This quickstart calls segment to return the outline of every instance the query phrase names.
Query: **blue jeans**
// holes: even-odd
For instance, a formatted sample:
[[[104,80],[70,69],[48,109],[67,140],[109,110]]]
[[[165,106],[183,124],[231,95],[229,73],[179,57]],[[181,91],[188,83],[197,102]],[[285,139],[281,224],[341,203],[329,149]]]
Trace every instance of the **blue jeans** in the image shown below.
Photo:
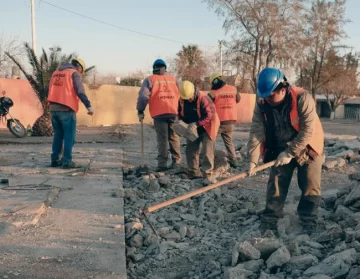
[[[54,131],[54,135],[52,147],[51,161],[53,162],[58,161],[62,150],[62,146],[64,142],[63,161],[63,165],[71,164],[72,160],[72,148],[75,143],[76,131],[76,113],[73,111],[57,111],[51,112],[52,118],[52,126]]]

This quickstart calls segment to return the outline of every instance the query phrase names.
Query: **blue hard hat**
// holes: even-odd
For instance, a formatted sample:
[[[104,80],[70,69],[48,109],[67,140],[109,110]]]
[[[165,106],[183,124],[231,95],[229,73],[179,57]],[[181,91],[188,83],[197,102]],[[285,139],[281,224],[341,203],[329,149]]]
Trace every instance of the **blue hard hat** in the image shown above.
[[[166,68],[167,67],[165,61],[161,59],[156,59],[153,64],[153,67],[154,69],[160,67],[158,66],[162,66]]]
[[[286,81],[286,79],[284,75],[279,69],[273,68],[264,68],[259,74],[257,80],[257,96],[261,98],[265,98],[270,96],[273,91],[275,90],[280,83]]]

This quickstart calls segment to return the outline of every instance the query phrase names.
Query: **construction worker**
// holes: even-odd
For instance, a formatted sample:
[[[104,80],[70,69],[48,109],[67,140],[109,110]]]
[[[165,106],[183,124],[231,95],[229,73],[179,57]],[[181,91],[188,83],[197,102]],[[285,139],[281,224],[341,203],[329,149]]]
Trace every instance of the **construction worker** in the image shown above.
[[[257,80],[257,95],[260,99],[255,106],[248,144],[249,160],[249,174],[254,175],[254,169],[258,162],[260,153],[263,157],[264,163],[276,160],[275,166],[271,168],[270,175],[267,187],[266,206],[261,216],[262,224],[260,230],[264,231],[268,229],[275,230],[278,218],[283,216],[283,209],[294,170],[297,169],[298,185],[301,191],[301,197],[297,209],[300,220],[305,233],[311,234],[317,228],[317,211],[320,200],[321,188],[321,175],[324,158],[323,152],[324,146],[324,136],[322,126],[316,111],[316,105],[311,95],[301,88],[291,86],[284,75],[279,69],[271,68],[265,68],[259,74]]]
[[[216,73],[210,76],[211,91],[209,92],[209,96],[213,101],[215,105],[217,114],[218,114],[220,121],[220,127],[219,132],[224,142],[228,157],[228,161],[230,165],[235,168],[239,166],[236,157],[235,149],[232,138],[233,133],[235,124],[237,119],[237,109],[236,104],[240,102],[240,94],[234,86],[228,85],[222,80],[222,74]]]
[[[214,103],[210,99],[207,94],[199,92],[197,88],[189,81],[183,81],[180,86],[179,119],[187,123],[189,132],[193,133],[195,129],[199,137],[194,141],[187,140],[186,151],[185,150],[188,169],[189,178],[194,179],[203,177],[200,171],[199,165],[200,145],[202,145],[203,161],[201,165],[205,178],[204,185],[216,183],[216,179],[213,174],[214,164],[214,154],[216,139],[220,124]]]
[[[177,113],[179,98],[178,84],[175,78],[167,73],[166,69],[167,67],[165,62],[161,59],[157,59],[153,64],[153,75],[152,75],[144,80],[138,96],[137,107],[139,121],[142,122],[144,118],[144,112],[148,103],[151,117],[154,119],[154,124],[157,136],[158,164],[157,171],[165,171],[169,169],[167,163],[168,159],[168,150],[170,145],[170,151],[172,158],[172,163],[170,169],[179,168],[182,158],[180,148],[180,139],[173,129]]]
[[[86,95],[82,80],[82,76],[86,68],[85,63],[81,58],[77,58],[68,63],[64,64],[56,71],[52,75],[49,86],[48,101],[50,105],[50,110],[52,118],[52,126],[54,131],[54,135],[52,147],[51,162],[51,167],[56,167],[61,166],[66,169],[78,167],[72,160],[72,149],[75,142],[76,134],[76,114],[79,109],[79,98],[88,111],[88,115],[93,115],[94,111]],[[64,143],[63,158],[59,160],[63,145]]]

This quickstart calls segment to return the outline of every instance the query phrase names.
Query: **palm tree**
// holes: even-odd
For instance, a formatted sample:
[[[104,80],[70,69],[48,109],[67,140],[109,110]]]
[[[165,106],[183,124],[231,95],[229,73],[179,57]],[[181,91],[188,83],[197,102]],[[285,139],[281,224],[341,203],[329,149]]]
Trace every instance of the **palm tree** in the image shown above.
[[[43,113],[35,122],[32,129],[32,136],[53,136],[53,131],[51,123],[51,115],[49,111],[49,105],[47,100],[48,94],[48,86],[53,72],[57,70],[59,66],[65,63],[69,63],[76,54],[74,53],[69,55],[61,54],[61,47],[53,47],[48,50],[50,50],[49,55],[43,48],[40,59],[36,56],[33,50],[28,43],[24,43],[29,62],[32,68],[32,75],[10,54],[6,52],[6,55],[18,66],[29,82],[36,94],[43,108]],[[85,70],[85,73],[88,73],[96,67],[92,66]]]
[[[201,82],[206,73],[207,67],[202,51],[195,45],[189,45],[185,46],[183,45],[180,51],[176,55],[177,57],[175,58],[177,75],[181,77],[184,80],[189,80],[197,84]]]

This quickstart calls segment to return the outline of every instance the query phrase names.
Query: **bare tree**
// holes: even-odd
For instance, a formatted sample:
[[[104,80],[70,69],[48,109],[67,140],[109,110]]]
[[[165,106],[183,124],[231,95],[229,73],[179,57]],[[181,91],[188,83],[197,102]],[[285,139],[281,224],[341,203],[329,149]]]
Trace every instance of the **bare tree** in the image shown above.
[[[345,18],[345,6],[346,0],[336,0],[332,1],[322,0],[313,0],[311,7],[305,15],[306,23],[302,37],[305,54],[305,59],[301,60],[299,64],[300,68],[299,83],[303,86],[310,89],[313,97],[315,99],[317,92],[328,83],[332,82],[333,76],[325,75],[323,74],[326,57],[329,51],[333,51],[336,43],[346,36],[343,26],[347,21]]]
[[[232,32],[232,40],[228,42],[228,47],[230,52],[238,56],[238,61],[245,61],[246,65],[242,70],[244,76],[248,76],[252,81],[252,87],[256,92],[256,81],[258,73],[265,67],[272,66],[282,67],[289,64],[294,66],[299,56],[297,53],[303,51],[301,46],[296,39],[297,34],[301,32],[301,27],[303,24],[303,18],[301,15],[306,1],[302,0],[202,0],[214,8],[217,14],[225,19],[223,27],[227,33]]]
[[[325,58],[324,64],[322,72],[322,80],[326,80],[326,81],[321,88],[320,91],[322,93],[326,96],[328,105],[331,110],[331,119],[333,119],[336,111],[337,107],[343,104],[349,98],[354,96],[359,95],[359,54],[357,53],[353,54],[349,53],[343,56],[338,55],[334,50],[330,50]]]
[[[0,75],[5,75],[10,73],[11,69],[12,66],[15,65],[9,57],[4,53],[10,53],[14,58],[15,56],[18,60],[25,52],[24,51],[23,45],[19,42],[17,37],[8,36],[4,34],[0,34]]]

